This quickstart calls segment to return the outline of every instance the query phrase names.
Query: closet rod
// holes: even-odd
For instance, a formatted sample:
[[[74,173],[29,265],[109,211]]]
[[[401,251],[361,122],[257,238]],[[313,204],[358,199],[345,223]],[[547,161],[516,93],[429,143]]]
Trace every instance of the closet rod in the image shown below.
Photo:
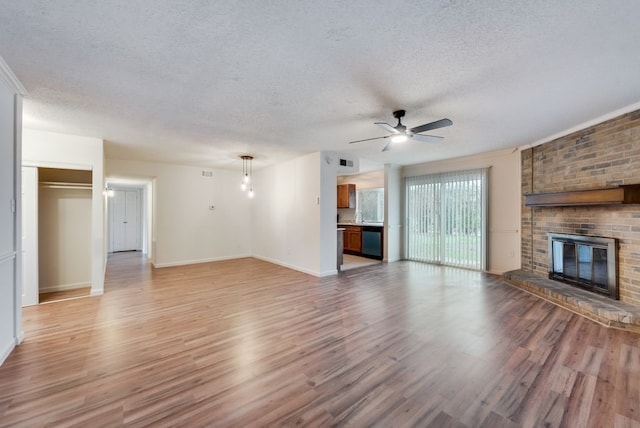
[[[80,183],[58,182],[40,182],[40,186],[45,188],[60,189],[85,189],[90,190],[92,189],[92,185],[88,183]]]

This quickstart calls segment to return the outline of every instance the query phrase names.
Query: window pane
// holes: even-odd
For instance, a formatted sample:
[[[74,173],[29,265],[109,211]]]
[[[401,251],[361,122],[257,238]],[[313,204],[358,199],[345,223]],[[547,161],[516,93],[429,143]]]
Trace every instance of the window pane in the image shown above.
[[[378,188],[374,189],[357,190],[356,211],[360,213],[363,222],[384,222],[384,188]]]

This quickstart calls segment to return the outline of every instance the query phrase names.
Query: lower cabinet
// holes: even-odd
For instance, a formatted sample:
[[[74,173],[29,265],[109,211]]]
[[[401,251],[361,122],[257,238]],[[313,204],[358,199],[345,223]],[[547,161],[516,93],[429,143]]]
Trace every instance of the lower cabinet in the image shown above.
[[[383,227],[369,226],[365,225],[361,226],[339,225],[344,228],[343,237],[343,245],[344,253],[382,260],[383,258]]]
[[[344,226],[344,252],[351,252],[360,253],[362,248],[362,241],[361,228],[356,226]]]

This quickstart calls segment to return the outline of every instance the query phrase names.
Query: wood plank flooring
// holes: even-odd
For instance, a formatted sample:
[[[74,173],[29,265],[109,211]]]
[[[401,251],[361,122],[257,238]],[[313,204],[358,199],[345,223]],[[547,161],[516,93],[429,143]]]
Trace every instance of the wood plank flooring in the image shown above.
[[[83,288],[69,289],[69,290],[41,293],[39,295],[39,303],[48,303],[56,301],[85,297],[90,297],[91,287],[81,287]]]
[[[104,295],[25,308],[23,312],[26,339],[0,368],[0,426],[231,426],[532,427],[543,426],[592,427],[640,427],[640,335],[608,329],[506,284],[499,277],[468,271],[409,262],[385,264],[348,271],[334,277],[316,278],[251,258],[152,270],[135,252],[110,256]]]

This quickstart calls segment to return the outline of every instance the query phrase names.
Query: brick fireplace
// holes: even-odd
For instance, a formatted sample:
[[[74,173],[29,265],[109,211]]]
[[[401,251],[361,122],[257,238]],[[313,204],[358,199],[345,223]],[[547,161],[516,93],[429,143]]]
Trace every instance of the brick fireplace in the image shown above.
[[[640,109],[521,152],[522,190],[522,210],[521,269],[505,273],[504,277],[517,286],[605,325],[640,332],[640,194],[636,185],[640,183]],[[605,282],[602,278],[603,254],[601,250],[588,250],[593,264],[589,275],[598,277],[596,283],[585,277],[585,268],[580,274],[580,267],[588,258],[580,243],[591,238],[600,243],[613,243],[614,252],[606,254],[608,264],[610,255],[615,253],[616,264],[607,266],[607,276],[615,271],[615,289],[603,290]],[[576,245],[555,244],[557,250],[567,248],[568,253],[562,263],[567,263],[568,271],[557,272],[553,265],[554,255],[549,236],[560,236]],[[585,193],[593,194],[627,192],[628,189],[637,193],[630,198],[624,196],[618,201],[583,203]],[[580,203],[555,204],[559,191]],[[556,280],[571,277],[568,284]],[[613,280],[608,277],[606,288]]]
[[[640,111],[635,111],[522,152],[522,269],[541,276],[547,276],[549,270],[548,233],[582,235],[616,239],[618,243],[618,292],[620,301],[640,307],[640,204],[617,205],[526,207],[523,202],[525,194],[609,188],[621,185],[640,183]]]

